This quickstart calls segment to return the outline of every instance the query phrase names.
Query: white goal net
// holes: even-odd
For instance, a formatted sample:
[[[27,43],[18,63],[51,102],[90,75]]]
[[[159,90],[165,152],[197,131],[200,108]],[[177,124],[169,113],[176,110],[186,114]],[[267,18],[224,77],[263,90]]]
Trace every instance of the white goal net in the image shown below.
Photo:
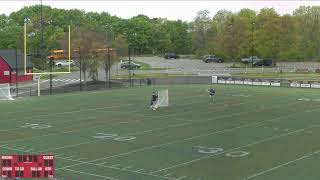
[[[169,105],[169,101],[168,90],[160,90],[162,91],[158,91],[158,99],[156,105],[158,107],[167,107]]]
[[[10,91],[10,87],[9,84],[0,84],[0,100],[14,100],[11,95]]]

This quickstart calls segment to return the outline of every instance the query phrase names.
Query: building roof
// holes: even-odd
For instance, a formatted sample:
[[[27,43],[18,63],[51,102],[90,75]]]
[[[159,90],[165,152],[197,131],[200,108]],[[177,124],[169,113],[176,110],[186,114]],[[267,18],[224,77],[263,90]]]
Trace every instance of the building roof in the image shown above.
[[[13,50],[0,50],[0,56],[9,64],[11,68],[16,69],[16,57],[17,57],[17,61],[17,65],[19,69],[24,68],[24,56],[23,52],[22,52],[18,50],[16,56],[16,52],[13,48]],[[27,68],[33,68],[33,65],[31,60],[31,56],[29,54],[27,57]]]

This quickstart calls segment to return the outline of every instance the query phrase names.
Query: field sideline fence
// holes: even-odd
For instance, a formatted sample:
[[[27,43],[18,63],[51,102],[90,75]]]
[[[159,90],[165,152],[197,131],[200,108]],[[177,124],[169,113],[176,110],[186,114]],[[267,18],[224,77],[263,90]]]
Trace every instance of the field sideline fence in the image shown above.
[[[166,85],[189,84],[212,84],[212,76],[182,76],[180,77],[151,78],[141,79],[112,79],[109,83],[102,81],[91,81],[87,82],[87,85],[82,85],[82,91],[105,90],[109,89],[122,88],[136,87],[140,86],[159,85]],[[295,80],[273,79],[246,78],[242,77],[221,76],[217,76],[217,84],[236,85],[260,86],[281,87],[311,88],[316,88],[320,89],[320,81],[303,80],[299,81]],[[37,96],[37,88],[33,86],[34,87],[20,87],[17,89],[12,85],[11,90],[12,97],[16,97],[19,92],[19,96]],[[53,88],[53,94],[68,93],[76,92],[80,91],[80,87],[79,83],[74,83],[72,84],[66,84],[61,86],[57,86]],[[49,87],[41,89],[41,95],[50,95]]]

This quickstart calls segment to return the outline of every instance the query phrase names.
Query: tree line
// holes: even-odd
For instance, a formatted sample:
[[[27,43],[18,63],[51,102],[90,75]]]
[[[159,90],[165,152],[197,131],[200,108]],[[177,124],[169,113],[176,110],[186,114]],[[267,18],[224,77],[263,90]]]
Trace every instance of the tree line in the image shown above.
[[[222,10],[211,16],[208,10],[199,11],[191,23],[179,20],[168,20],[164,18],[150,18],[144,15],[139,15],[126,20],[106,13],[86,12],[77,9],[65,10],[43,6],[43,34],[44,42],[42,46],[46,55],[51,50],[62,46],[70,24],[73,36],[73,47],[81,47],[85,52],[90,48],[116,47],[119,55],[126,56],[129,48],[137,54],[162,54],[166,52],[174,52],[180,54],[195,54],[199,56],[206,54],[215,54],[229,60],[235,61],[242,57],[253,55],[282,61],[299,60],[320,60],[320,6],[299,7],[291,14],[280,15],[273,8],[265,8],[257,12],[250,9],[243,9],[238,12],[233,12]],[[0,14],[0,49],[22,48],[23,26],[24,22],[28,22],[28,51],[35,56],[41,56],[41,36],[40,5],[23,8],[8,15]]]

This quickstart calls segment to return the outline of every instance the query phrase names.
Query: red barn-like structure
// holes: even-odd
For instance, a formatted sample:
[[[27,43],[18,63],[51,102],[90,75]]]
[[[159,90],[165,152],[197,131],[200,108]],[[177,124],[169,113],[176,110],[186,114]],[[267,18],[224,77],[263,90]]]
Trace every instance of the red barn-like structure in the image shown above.
[[[24,68],[24,55],[22,52],[14,50],[0,50],[0,83],[11,83],[27,81],[32,81],[33,79],[33,75],[25,75]],[[33,65],[31,62],[31,56],[27,56],[27,72],[32,74],[33,70]],[[18,71],[18,73],[15,72]]]

